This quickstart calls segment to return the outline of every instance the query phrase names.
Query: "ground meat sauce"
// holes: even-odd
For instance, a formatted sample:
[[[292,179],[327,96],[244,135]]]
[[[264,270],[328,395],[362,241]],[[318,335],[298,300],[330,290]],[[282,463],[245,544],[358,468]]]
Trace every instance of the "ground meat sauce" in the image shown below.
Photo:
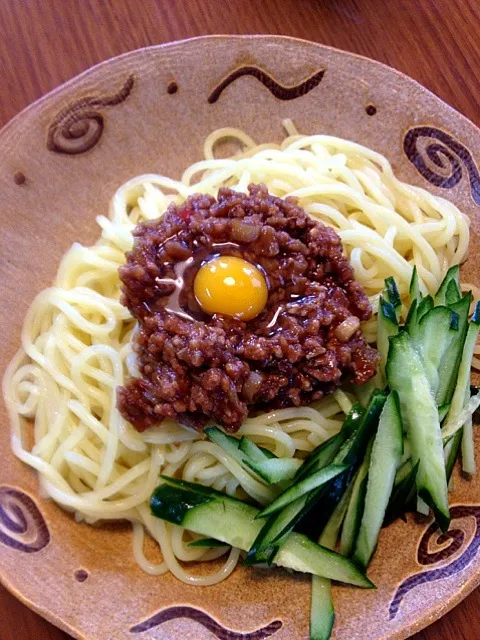
[[[353,278],[353,270],[343,253],[340,239],[334,230],[310,218],[292,198],[282,199],[271,196],[264,185],[250,185],[248,195],[225,188],[219,190],[217,199],[208,195],[193,195],[180,207],[171,205],[163,217],[139,224],[134,231],[134,246],[120,272],[123,288],[122,302],[138,322],[134,345],[141,376],[130,380],[118,390],[118,407],[124,417],[139,431],[158,424],[166,417],[200,430],[210,421],[223,425],[229,431],[236,431],[250,412],[282,407],[305,405],[329,393],[348,377],[358,384],[364,383],[376,373],[378,353],[367,345],[359,327],[359,321],[371,318],[371,308],[364,290]],[[269,291],[267,306],[254,320],[243,322],[221,314],[210,316],[203,314],[193,294],[193,279],[204,261],[223,254],[240,257],[254,264],[264,272]]]

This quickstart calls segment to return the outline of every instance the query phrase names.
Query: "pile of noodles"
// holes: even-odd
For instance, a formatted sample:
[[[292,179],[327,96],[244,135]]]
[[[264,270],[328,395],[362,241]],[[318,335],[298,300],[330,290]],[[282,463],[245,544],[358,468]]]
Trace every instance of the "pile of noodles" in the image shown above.
[[[413,266],[417,266],[423,292],[435,292],[448,267],[461,262],[466,256],[469,240],[468,220],[452,203],[397,180],[386,157],[350,141],[323,135],[301,136],[290,121],[284,122],[288,137],[280,144],[257,144],[242,131],[227,128],[213,132],[204,143],[205,159],[188,167],[179,181],[159,175],[144,175],[131,180],[115,192],[108,216],[97,219],[102,232],[95,246],[85,247],[76,242],[61,261],[54,285],[37,296],[26,317],[22,333],[22,347],[4,375],[4,392],[12,424],[12,444],[15,455],[39,472],[42,493],[74,513],[77,521],[128,520],[133,524],[133,548],[136,561],[148,573],[158,575],[170,571],[187,583],[206,585],[225,579],[236,566],[240,551],[226,548],[204,549],[187,546],[195,535],[150,516],[148,502],[161,473],[199,482],[234,495],[248,496],[265,505],[275,494],[275,489],[251,475],[213,443],[168,420],[158,427],[139,434],[116,411],[116,388],[137,371],[131,341],[134,323],[127,309],[119,303],[120,285],[118,270],[132,244],[132,230],[138,222],[159,217],[172,201],[180,205],[191,193],[216,193],[222,185],[246,192],[248,183],[265,183],[271,193],[279,197],[294,196],[308,213],[338,231],[359,281],[365,289],[376,312],[385,277],[394,275],[402,295],[406,296]],[[247,419],[239,432],[282,457],[303,456],[338,430],[353,398],[342,390],[308,407],[285,409]],[[181,561],[211,560],[225,555],[221,568],[201,576],[190,574]],[[215,145],[224,138],[235,139],[243,151],[227,159],[215,159]],[[145,530],[158,542],[164,562],[155,565],[145,557],[143,546]],[[376,316],[362,328],[368,341],[375,341]]]

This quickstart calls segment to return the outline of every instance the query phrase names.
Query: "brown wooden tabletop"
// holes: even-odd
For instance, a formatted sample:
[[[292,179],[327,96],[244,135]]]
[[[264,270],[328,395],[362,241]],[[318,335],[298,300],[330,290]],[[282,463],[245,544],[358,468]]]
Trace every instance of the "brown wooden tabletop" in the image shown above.
[[[368,56],[395,67],[417,80],[480,126],[480,38],[480,0],[120,0],[0,0],[0,126],[37,98],[87,68],[105,59],[139,47],[205,34],[237,34],[264,33],[296,36]],[[19,603],[0,586],[0,640],[60,640],[68,637]],[[478,640],[480,636],[480,590],[477,590],[453,611],[426,630],[416,635],[414,640]]]

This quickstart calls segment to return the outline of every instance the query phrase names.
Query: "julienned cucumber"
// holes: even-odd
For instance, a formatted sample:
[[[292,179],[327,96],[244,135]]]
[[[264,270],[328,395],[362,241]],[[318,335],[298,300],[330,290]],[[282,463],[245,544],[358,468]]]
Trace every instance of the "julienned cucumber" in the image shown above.
[[[368,473],[368,479],[362,519],[356,542],[352,559],[357,565],[366,569],[377,546],[378,538],[384,519],[394,483],[397,467],[403,453],[403,428],[400,410],[400,406],[397,392],[392,390],[385,404],[380,416],[378,429],[373,445]]]
[[[400,319],[402,304],[399,292],[394,277],[389,277],[385,279],[384,297],[386,301],[390,303],[394,308],[396,313],[397,321],[399,323]]]
[[[433,393],[436,394],[439,384],[439,375],[438,371],[441,361],[448,353],[450,347],[458,332],[458,315],[450,309],[444,306],[440,306],[431,309],[418,320],[418,325],[410,333],[413,342],[422,359],[423,365]]]
[[[379,304],[377,334],[377,348],[380,354],[380,371],[383,377],[385,374],[385,367],[388,355],[389,343],[389,337],[398,333],[399,327],[395,307],[389,302],[380,297]]]
[[[447,272],[435,296],[435,304],[440,305],[451,304],[459,300],[461,296],[460,292],[459,269],[459,265],[455,265],[450,267]],[[447,290],[451,282],[453,282],[453,287],[457,293],[457,298],[448,303],[447,298]],[[452,288],[451,286],[449,297],[452,298]]]
[[[389,358],[387,364],[387,378],[391,389],[396,390],[399,396],[401,412],[411,449],[414,464],[419,463],[416,483],[419,496],[432,508],[438,523],[444,532],[448,529],[450,518],[448,503],[447,483],[444,463],[443,446],[437,408],[424,367],[409,335],[404,331],[390,339]]]
[[[204,432],[212,441],[245,468],[252,471],[266,482],[271,484],[282,483],[286,482],[292,479],[298,470],[302,463],[299,459],[291,458],[278,458],[271,453],[262,449],[246,438],[238,439],[225,433],[217,427],[207,427]]]
[[[436,394],[436,401],[438,406],[450,403],[457,383],[458,372],[462,356],[468,325],[468,318],[469,310],[472,298],[472,294],[469,291],[462,299],[448,307],[457,314],[458,320],[458,330],[452,338],[449,349],[445,354],[440,363],[438,372],[439,384]]]
[[[341,445],[337,452],[332,456],[334,449],[328,450],[329,456],[321,456],[323,466],[327,464],[346,465],[348,469],[335,478],[324,488],[315,489],[292,502],[279,512],[269,517],[262,528],[244,560],[244,564],[248,565],[263,562],[269,563],[287,536],[319,499],[322,499],[322,518],[315,517],[315,531],[319,534],[348,485],[355,470],[363,459],[369,438],[376,426],[376,422],[386,396],[383,392],[375,392],[365,412],[359,407],[353,406],[338,435]],[[307,459],[293,485],[319,469],[319,452],[314,451]],[[327,449],[320,448],[320,454]],[[303,472],[304,468],[308,470],[308,474]],[[316,462],[311,463],[310,457]],[[348,438],[344,439],[348,433]]]
[[[312,580],[311,602],[310,613],[310,640],[329,640],[333,627],[335,619],[335,614],[332,597],[331,588],[331,580],[313,575]],[[321,546],[331,549],[335,547],[339,532],[343,522],[350,497],[352,484],[351,484],[337,506],[318,541]]]
[[[265,518],[277,512],[295,500],[312,491],[319,488],[338,475],[343,472],[348,468],[346,465],[338,465],[332,464],[330,465],[312,473],[312,474],[299,481],[285,491],[259,513],[258,518]]]
[[[340,553],[348,557],[352,554],[355,545],[355,541],[359,530],[362,517],[367,484],[367,480],[372,444],[370,443],[364,459],[352,481],[352,488],[350,494],[350,498],[343,523],[340,541]]]
[[[182,526],[198,534],[215,538],[245,551],[249,549],[261,527],[261,522],[255,519],[258,509],[241,501],[201,485],[163,477],[164,483],[154,491],[150,503],[152,514],[157,517]],[[309,573],[366,588],[373,588],[372,584],[352,562],[336,553],[318,545],[301,534],[291,533],[274,558],[275,564],[298,571]]]
[[[298,471],[295,477],[294,482],[304,478],[309,475],[314,471],[321,469],[331,463],[341,447],[360,425],[365,412],[362,406],[358,402],[352,406],[350,411],[343,423],[340,432],[323,442],[312,451]]]
[[[458,418],[459,414],[470,399],[470,375],[472,359],[480,327],[480,303],[477,303],[467,331],[462,353],[461,361],[459,366],[457,383],[453,395],[449,411],[445,420],[444,429],[447,431]],[[462,449],[464,470],[470,473],[475,473],[475,462],[473,452],[473,431],[469,418],[464,426]]]

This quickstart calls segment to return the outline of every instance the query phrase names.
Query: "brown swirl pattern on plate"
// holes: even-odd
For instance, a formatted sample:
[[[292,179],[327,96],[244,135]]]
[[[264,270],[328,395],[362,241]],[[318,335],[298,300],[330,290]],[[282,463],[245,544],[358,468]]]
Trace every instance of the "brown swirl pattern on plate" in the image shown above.
[[[49,127],[47,134],[47,148],[52,151],[70,155],[75,155],[83,153],[93,148],[101,138],[104,127],[104,118],[99,109],[106,107],[115,106],[125,101],[132,91],[134,84],[134,77],[132,73],[127,79],[119,90],[112,95],[103,97],[95,97],[91,96],[83,98],[59,112]]]
[[[286,86],[279,83],[270,75],[262,69],[256,66],[251,66],[247,65],[236,69],[232,72],[213,89],[208,98],[208,102],[212,104],[218,101],[222,93],[227,87],[238,79],[244,76],[252,76],[258,80],[277,98],[281,100],[292,100],[307,94],[319,84],[324,76],[326,69],[321,69],[303,81],[296,85],[290,86]]]
[[[14,549],[27,553],[39,552],[50,543],[50,534],[46,523],[40,511],[34,502],[27,494],[20,490],[4,486],[0,488],[0,542]]]
[[[445,189],[453,188],[460,182],[463,176],[463,168],[467,170],[472,197],[476,204],[480,205],[480,174],[477,166],[469,150],[449,134],[437,128],[429,126],[418,126],[409,130],[405,136],[403,147],[407,157],[417,170],[427,181],[436,186]],[[423,141],[423,150],[419,145]]]
[[[389,611],[390,620],[395,618],[403,600],[410,591],[420,585],[447,578],[456,574],[471,564],[477,554],[480,544],[480,506],[467,506],[459,505],[451,508],[450,512],[452,521],[460,518],[473,517],[476,525],[474,536],[461,555],[449,564],[433,569],[412,575],[403,581],[398,588],[390,604]],[[465,538],[465,532],[458,528],[450,530],[444,534],[439,534],[435,541],[436,545],[443,545],[449,541],[449,545],[436,552],[429,552],[428,548],[430,541],[440,531],[435,521],[427,528],[420,541],[417,553],[417,561],[423,566],[437,563],[448,559],[454,556],[464,544]]]
[[[235,632],[224,627],[204,611],[188,606],[173,606],[168,608],[161,610],[142,622],[130,628],[130,633],[142,633],[160,625],[170,620],[181,618],[188,618],[200,624],[221,640],[262,640],[270,637],[276,633],[282,626],[281,620],[275,620],[267,625],[257,630],[250,632]]]

